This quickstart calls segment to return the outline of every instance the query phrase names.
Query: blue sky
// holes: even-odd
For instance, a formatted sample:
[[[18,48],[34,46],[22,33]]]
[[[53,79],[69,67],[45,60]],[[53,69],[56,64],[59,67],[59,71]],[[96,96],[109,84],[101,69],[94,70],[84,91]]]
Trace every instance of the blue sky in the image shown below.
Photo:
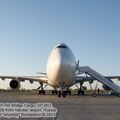
[[[120,13],[120,0],[0,0],[0,58],[0,75],[36,75],[36,71],[46,71],[46,64],[48,56],[54,46],[59,43],[65,43],[70,46],[76,58],[80,60],[80,65],[87,65],[92,67],[104,75],[120,75]]]

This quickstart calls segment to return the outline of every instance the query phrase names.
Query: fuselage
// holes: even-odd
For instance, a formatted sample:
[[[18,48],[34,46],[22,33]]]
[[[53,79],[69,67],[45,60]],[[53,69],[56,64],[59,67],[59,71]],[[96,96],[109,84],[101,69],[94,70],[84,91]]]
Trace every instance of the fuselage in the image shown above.
[[[49,84],[50,84],[55,87],[59,87],[63,88],[71,86],[74,82],[75,75],[76,69],[76,63],[75,58],[70,48],[64,44],[60,44],[56,46],[52,51],[48,59],[47,66],[47,72],[48,80]]]

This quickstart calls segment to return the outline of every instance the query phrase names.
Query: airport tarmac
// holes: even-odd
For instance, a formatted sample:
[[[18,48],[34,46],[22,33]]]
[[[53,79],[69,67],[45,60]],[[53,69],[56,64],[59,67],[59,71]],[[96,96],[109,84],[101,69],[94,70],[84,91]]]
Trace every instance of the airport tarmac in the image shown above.
[[[48,103],[52,103],[55,109],[56,107],[58,111],[58,114],[56,120],[120,120],[120,97],[112,96],[99,96],[95,97],[89,96],[80,96],[74,95],[68,96],[65,98],[61,97],[61,99],[54,95],[43,95],[33,94],[14,92],[2,92],[4,93],[0,93],[0,102],[18,102],[22,103],[27,102],[31,102]],[[24,118],[20,118],[16,119],[11,118],[11,120],[42,120],[39,118],[40,119],[36,119],[28,118],[30,119]],[[1,120],[7,120],[9,119],[1,118],[0,119]],[[46,120],[48,119],[43,119]]]

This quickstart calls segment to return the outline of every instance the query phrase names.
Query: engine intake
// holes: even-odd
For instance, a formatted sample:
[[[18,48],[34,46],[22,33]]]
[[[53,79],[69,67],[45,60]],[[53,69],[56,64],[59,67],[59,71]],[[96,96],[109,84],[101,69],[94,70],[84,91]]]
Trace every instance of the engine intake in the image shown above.
[[[20,82],[16,80],[11,80],[10,84],[9,84],[12,89],[19,89],[20,87]]]

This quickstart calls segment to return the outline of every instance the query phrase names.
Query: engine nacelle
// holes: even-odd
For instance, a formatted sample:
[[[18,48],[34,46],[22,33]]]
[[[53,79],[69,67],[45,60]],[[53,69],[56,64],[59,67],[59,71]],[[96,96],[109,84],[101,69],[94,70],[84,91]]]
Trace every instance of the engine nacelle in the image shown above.
[[[103,89],[107,91],[108,91],[112,90],[107,86],[106,85],[102,85]]]
[[[16,80],[11,80],[9,86],[11,87],[9,88],[15,89],[19,89],[20,87],[20,82],[19,81],[15,79]]]

